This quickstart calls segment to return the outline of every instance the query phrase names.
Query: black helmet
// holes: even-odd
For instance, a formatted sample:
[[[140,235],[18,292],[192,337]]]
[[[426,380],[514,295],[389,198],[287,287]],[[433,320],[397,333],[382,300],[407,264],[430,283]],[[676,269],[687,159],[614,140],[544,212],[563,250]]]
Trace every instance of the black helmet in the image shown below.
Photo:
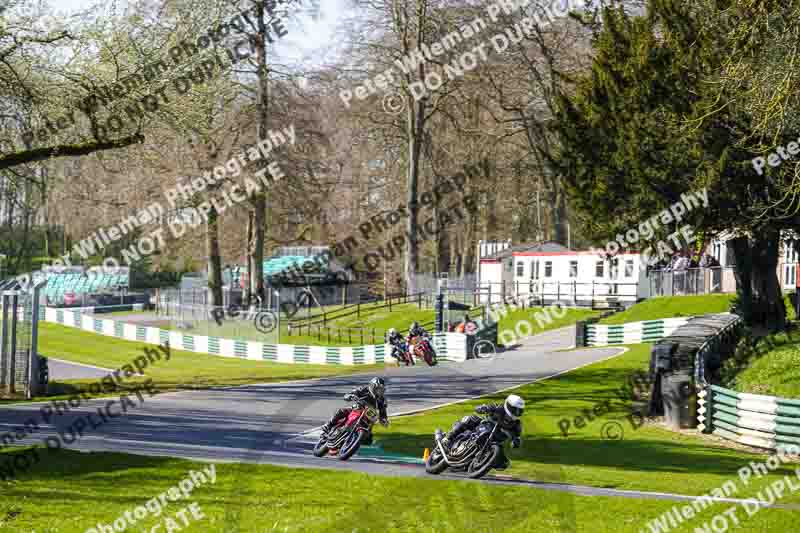
[[[413,321],[410,329],[415,329],[419,327],[419,325],[417,321]]]
[[[381,398],[384,396],[385,388],[385,383],[384,379],[379,377],[374,377],[370,382],[368,387],[371,394],[376,398]]]

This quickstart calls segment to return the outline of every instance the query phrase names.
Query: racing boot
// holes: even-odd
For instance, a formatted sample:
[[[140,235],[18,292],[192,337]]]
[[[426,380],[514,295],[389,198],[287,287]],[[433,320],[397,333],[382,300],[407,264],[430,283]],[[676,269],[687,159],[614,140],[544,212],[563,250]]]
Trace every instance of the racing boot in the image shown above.
[[[502,450],[497,459],[493,468],[496,470],[506,470],[510,465],[510,461]]]
[[[327,437],[331,430],[333,426],[332,422],[329,421],[321,427],[322,436]]]

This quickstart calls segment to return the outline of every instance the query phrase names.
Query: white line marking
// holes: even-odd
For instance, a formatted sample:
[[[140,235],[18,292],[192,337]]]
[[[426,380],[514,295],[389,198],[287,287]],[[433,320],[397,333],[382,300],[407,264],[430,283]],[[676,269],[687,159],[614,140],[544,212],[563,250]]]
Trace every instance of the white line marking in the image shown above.
[[[95,369],[102,370],[106,372],[114,372],[116,369],[110,369],[93,365],[86,364],[65,360],[52,357],[48,356],[44,356],[49,360],[57,361],[62,363],[90,368]]]

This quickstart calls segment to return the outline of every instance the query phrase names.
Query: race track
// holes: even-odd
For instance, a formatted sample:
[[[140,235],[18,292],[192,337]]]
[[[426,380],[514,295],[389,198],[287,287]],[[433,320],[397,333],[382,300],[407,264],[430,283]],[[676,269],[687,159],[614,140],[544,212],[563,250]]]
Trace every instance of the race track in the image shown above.
[[[95,429],[87,429],[84,436],[66,448],[88,451],[111,451],[218,461],[250,462],[302,467],[340,468],[391,475],[420,475],[424,471],[417,465],[391,464],[374,459],[356,457],[346,463],[331,459],[317,459],[310,453],[313,439],[303,436],[323,424],[334,411],[345,404],[341,396],[364,383],[376,374],[356,374],[342,377],[159,394],[121,416]],[[527,339],[522,344],[489,360],[471,360],[464,363],[443,362],[433,368],[423,365],[409,368],[387,365],[382,374],[386,379],[390,416],[468,399],[525,384],[620,354],[620,348],[557,351],[571,347],[574,342],[574,327],[568,327]],[[66,430],[74,420],[106,404],[107,398],[88,401],[41,426],[40,430],[16,443],[41,443],[44,438]],[[0,409],[0,433],[15,430],[39,411],[45,403],[9,405]],[[57,372],[81,372],[80,367],[59,364]],[[81,369],[95,375],[96,369]]]

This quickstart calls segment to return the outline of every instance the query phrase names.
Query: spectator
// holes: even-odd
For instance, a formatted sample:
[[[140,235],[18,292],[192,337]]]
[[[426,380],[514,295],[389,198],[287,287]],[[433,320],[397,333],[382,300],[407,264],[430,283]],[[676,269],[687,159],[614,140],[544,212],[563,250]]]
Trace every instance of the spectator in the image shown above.
[[[684,254],[684,252],[679,252],[675,261],[673,265],[673,270],[678,271],[684,271],[689,268],[690,262],[688,258]]]
[[[476,325],[470,318],[468,314],[465,314],[462,322],[455,328],[455,332],[463,333],[467,333],[475,329],[467,326],[470,324]]]
[[[706,252],[701,259],[700,263],[700,267],[706,268],[710,268],[719,267],[719,263],[715,257],[707,253]]]

